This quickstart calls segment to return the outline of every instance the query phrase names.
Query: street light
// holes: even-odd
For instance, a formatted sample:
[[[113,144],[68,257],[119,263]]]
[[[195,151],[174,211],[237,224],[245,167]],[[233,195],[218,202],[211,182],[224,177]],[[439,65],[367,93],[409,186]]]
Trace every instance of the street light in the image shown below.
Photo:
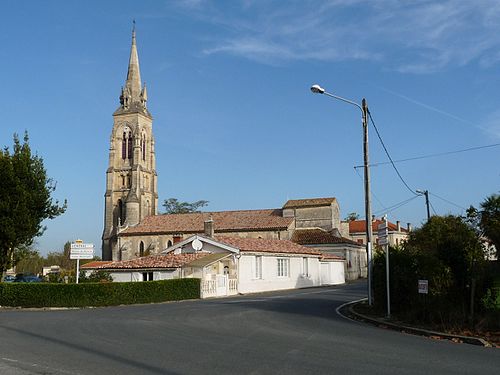
[[[366,247],[368,266],[368,302],[370,306],[373,302],[372,291],[372,230],[371,203],[370,194],[369,154],[368,143],[368,124],[367,120],[368,112],[367,101],[363,97],[361,105],[357,103],[328,92],[319,85],[315,84],[310,88],[313,93],[318,94],[322,94],[355,106],[361,110],[362,114],[363,138],[364,168],[364,179],[365,201],[365,215],[367,239]]]

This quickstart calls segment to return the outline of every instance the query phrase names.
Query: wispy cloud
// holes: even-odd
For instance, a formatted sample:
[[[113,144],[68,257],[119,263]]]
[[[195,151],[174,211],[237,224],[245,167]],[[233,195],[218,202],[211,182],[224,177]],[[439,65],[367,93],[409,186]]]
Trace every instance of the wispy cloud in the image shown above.
[[[480,127],[485,133],[491,136],[496,139],[500,139],[500,110],[492,113],[488,115],[489,116],[485,119]]]
[[[284,61],[310,59],[326,61],[355,60],[374,60],[383,62],[387,68],[408,73],[428,73],[441,70],[449,66],[462,66],[475,62],[484,67],[500,63],[500,2],[496,0],[476,0],[408,1],[386,0],[373,1],[367,0],[288,0],[285,7],[281,1],[247,1],[224,3],[195,0],[186,0],[181,3],[203,21],[222,27],[224,31],[219,38],[210,40],[204,50],[205,54],[227,53],[271,64]]]

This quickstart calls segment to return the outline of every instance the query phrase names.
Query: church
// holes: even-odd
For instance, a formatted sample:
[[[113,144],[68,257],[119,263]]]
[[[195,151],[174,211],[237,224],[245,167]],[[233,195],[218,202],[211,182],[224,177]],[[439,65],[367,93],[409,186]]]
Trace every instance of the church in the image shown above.
[[[119,98],[119,106],[113,114],[113,125],[110,139],[109,160],[106,176],[104,227],[102,238],[102,261],[123,262],[150,256],[155,256],[195,236],[206,234],[207,225],[212,228],[213,235],[267,241],[281,240],[292,243],[345,259],[346,279],[355,279],[366,275],[366,257],[364,245],[349,239],[349,224],[340,220],[340,209],[336,198],[330,197],[289,200],[281,207],[270,209],[245,210],[180,214],[158,214],[157,178],[152,116],[147,107],[148,96],[146,86],[141,81],[135,29],[132,33],[132,39],[127,76]]]

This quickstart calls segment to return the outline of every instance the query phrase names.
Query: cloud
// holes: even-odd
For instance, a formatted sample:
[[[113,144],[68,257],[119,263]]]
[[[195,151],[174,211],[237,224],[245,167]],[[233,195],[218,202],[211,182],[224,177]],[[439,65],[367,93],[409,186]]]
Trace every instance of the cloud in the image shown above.
[[[485,133],[495,139],[496,139],[500,140],[500,110],[493,112],[488,115],[480,127]]]
[[[218,2],[211,2],[199,0],[185,0],[185,4],[191,5],[192,15],[223,30],[219,37],[207,41],[208,45],[204,50],[205,54],[226,53],[270,64],[278,62],[307,59],[325,61],[358,60],[382,61],[387,68],[406,73],[430,73],[452,66],[462,66],[475,62],[484,67],[500,62],[500,25],[497,21],[500,17],[500,2],[493,0],[462,1],[458,0],[427,1],[365,0],[288,0],[285,7],[281,1],[268,1],[264,2],[248,0],[222,5]]]

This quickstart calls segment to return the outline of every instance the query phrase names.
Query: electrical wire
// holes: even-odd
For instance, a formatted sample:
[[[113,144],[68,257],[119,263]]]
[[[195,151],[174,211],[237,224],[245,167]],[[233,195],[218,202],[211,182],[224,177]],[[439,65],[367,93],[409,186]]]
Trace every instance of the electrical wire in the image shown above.
[[[429,195],[430,194],[445,202],[446,202],[463,210],[467,210],[466,208],[444,198],[439,196],[434,193],[431,194],[429,191]]]
[[[382,207],[385,209],[386,207],[377,196],[374,192],[372,188],[371,190],[371,194],[380,205]],[[363,179],[363,178],[360,174],[356,168],[355,170],[357,174],[360,178],[362,181]]]
[[[430,206],[432,210],[433,211],[435,216],[437,216],[437,213],[434,207],[430,201],[429,202]]]
[[[414,189],[410,188],[409,186],[403,178],[398,170],[387,149],[376,126],[371,114],[372,113],[368,110],[367,110],[370,120],[374,128],[384,150],[398,176],[402,182],[409,191],[416,196],[420,195],[416,193]]]
[[[419,197],[421,195],[416,195],[405,200],[388,207],[383,210],[379,210],[374,213],[377,216],[382,213],[388,213],[393,211],[409,203],[413,200]]]
[[[457,150],[438,153],[430,154],[414,157],[396,160],[393,162],[396,163],[410,161],[423,159],[447,155],[472,151],[488,148],[500,146],[500,142],[495,144],[493,144],[473,147]],[[374,167],[382,165],[391,164],[391,162],[379,162],[370,164],[370,167]],[[356,169],[365,167],[362,165],[358,165],[353,167]]]

